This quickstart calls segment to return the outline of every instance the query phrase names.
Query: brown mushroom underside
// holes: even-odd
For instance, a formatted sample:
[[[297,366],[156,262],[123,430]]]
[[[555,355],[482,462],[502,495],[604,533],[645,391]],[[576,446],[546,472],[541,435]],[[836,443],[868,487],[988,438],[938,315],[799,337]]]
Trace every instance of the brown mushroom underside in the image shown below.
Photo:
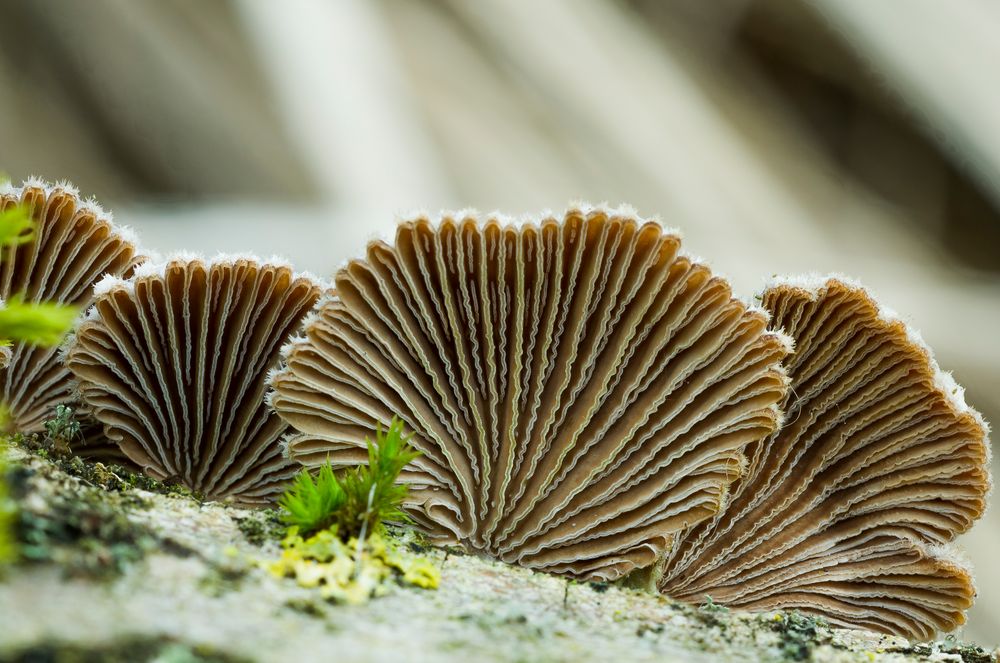
[[[766,331],[767,316],[733,299],[729,284],[680,252],[680,238],[630,215],[572,210],[563,219],[516,226],[468,218],[432,224],[424,218],[399,225],[393,247],[380,241],[336,274],[336,289],[286,354],[286,367],[273,378],[275,409],[300,432],[289,440],[291,458],[313,467],[329,459],[338,469],[366,462],[365,438],[398,414],[414,434],[413,444],[422,454],[402,475],[412,488],[408,507],[415,520],[437,541],[461,542],[470,550],[524,566],[582,577],[614,579],[663,555],[671,533],[712,515],[744,464],[741,447],[770,435],[780,419],[775,405],[785,393],[786,381],[780,362],[789,349],[783,335]]]
[[[84,403],[103,424],[107,438],[118,444],[124,454],[153,478],[175,480],[208,499],[228,499],[254,507],[274,501],[298,468],[284,457],[279,442],[288,427],[264,402],[267,373],[277,364],[280,348],[320,296],[320,287],[311,279],[295,276],[289,268],[240,258],[206,263],[196,259],[170,261],[160,273],[144,273],[104,288],[68,349],[67,364],[79,382]]]
[[[35,239],[24,244],[0,249],[0,298],[5,300],[20,295],[25,302],[55,302],[85,308],[91,302],[93,285],[106,274],[121,276],[130,272],[140,258],[132,241],[123,235],[91,205],[83,203],[74,191],[60,187],[48,187],[28,183],[19,192],[0,195],[0,212],[23,204],[36,223]],[[75,402],[75,396],[70,375],[60,358],[58,348],[14,344],[8,366],[0,372],[0,398],[9,410],[9,430],[27,433],[42,432],[56,405]],[[78,439],[74,444],[77,453],[86,454],[88,447]]]
[[[771,438],[748,445],[749,470],[734,484],[725,508],[716,516],[684,531],[671,548],[660,584],[661,591],[674,598],[701,602],[706,594],[722,604],[749,609],[795,608],[828,618],[832,622],[924,639],[961,624],[975,594],[968,571],[938,547],[968,529],[983,511],[989,484],[985,423],[953,393],[922,344],[912,339],[903,323],[885,316],[863,289],[832,279],[810,289],[793,283],[774,286],[764,293],[763,304],[773,314],[772,327],[784,329],[796,342],[795,352],[786,361],[792,385],[784,404],[787,423]]]

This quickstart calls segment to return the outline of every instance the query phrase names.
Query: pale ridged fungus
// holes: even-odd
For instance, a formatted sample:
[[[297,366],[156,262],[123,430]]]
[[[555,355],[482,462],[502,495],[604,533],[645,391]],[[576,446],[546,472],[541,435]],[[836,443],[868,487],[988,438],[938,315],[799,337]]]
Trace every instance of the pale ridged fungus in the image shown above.
[[[287,425],[265,405],[266,375],[277,363],[280,349],[318,299],[322,288],[313,278],[295,275],[289,267],[241,257],[219,257],[212,261],[190,258],[174,259],[162,265],[142,265],[130,280],[108,279],[98,285],[96,302],[68,346],[66,363],[79,382],[80,395],[95,418],[103,424],[107,438],[117,444],[126,456],[153,478],[176,481],[209,500],[230,499],[244,505],[263,505],[275,500],[299,468],[284,457],[279,441],[287,432]]]
[[[94,284],[106,275],[123,276],[128,274],[141,259],[135,238],[131,231],[113,225],[109,215],[93,202],[82,200],[75,189],[66,184],[52,185],[32,179],[18,188],[8,184],[0,186],[0,212],[22,205],[35,223],[33,240],[0,249],[0,299],[19,297],[28,303],[51,302],[84,308],[92,301]],[[73,402],[74,394],[71,376],[61,360],[58,348],[16,343],[11,347],[7,366],[0,371],[0,399],[8,409],[10,430],[25,433],[43,433],[45,421],[50,418],[56,405]]]
[[[337,469],[366,462],[365,438],[398,414],[413,435],[412,445],[423,454],[400,475],[411,487],[408,511],[434,541],[462,543],[470,550],[522,566],[580,577],[610,580],[652,563],[666,551],[672,533],[715,514],[728,485],[740,474],[745,461],[740,449],[773,433],[788,382],[780,363],[790,348],[786,336],[767,330],[767,314],[735,300],[726,281],[680,251],[680,237],[627,211],[572,209],[563,218],[516,224],[466,217],[432,223],[422,218],[399,225],[394,244],[372,242],[364,258],[352,261],[336,273],[336,289],[307,321],[304,334],[285,349],[285,366],[272,378],[276,412],[300,432],[289,439],[290,457],[310,467],[330,460]]]
[[[720,604],[753,610],[794,609],[827,618],[831,623],[926,639],[962,624],[975,595],[969,571],[944,546],[971,526],[984,510],[989,488],[987,426],[980,415],[966,405],[960,388],[938,368],[927,348],[906,325],[878,305],[864,289],[838,278],[781,280],[764,291],[763,304],[773,315],[772,325],[793,336],[796,351],[786,362],[792,385],[784,405],[787,421],[771,438],[750,443],[745,452],[749,462],[746,473],[734,484],[723,511],[683,532],[669,551],[659,588],[670,597],[700,602],[706,594]]]

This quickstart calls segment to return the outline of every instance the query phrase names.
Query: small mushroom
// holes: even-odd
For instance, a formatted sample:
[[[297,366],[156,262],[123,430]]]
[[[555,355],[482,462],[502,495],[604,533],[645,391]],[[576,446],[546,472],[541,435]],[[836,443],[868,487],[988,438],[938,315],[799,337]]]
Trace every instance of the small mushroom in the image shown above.
[[[51,185],[32,179],[20,187],[0,186],[0,212],[20,205],[27,209],[35,223],[34,239],[25,243],[0,249],[0,299],[22,296],[25,302],[52,302],[85,308],[91,301],[93,285],[106,274],[120,276],[129,273],[140,259],[135,238],[131,231],[115,226],[107,213],[92,201],[83,201],[75,189],[65,184]],[[60,359],[58,348],[42,347],[15,343],[10,349],[9,363],[0,373],[0,398],[9,410],[9,429],[25,433],[42,432],[56,405],[72,402],[74,397],[71,377]]]
[[[107,278],[98,285],[95,303],[67,349],[67,364],[77,380],[83,401],[124,454],[153,478],[175,480],[208,499],[232,498],[237,503],[252,506],[271,502],[298,468],[284,457],[279,441],[288,427],[265,405],[266,376],[277,362],[280,348],[318,299],[322,288],[312,278],[295,275],[289,267],[240,257],[220,257],[212,261],[190,258],[173,259],[162,265],[141,265],[130,280]]]
[[[735,300],[726,281],[680,251],[680,237],[627,211],[572,209],[562,218],[518,225],[468,216],[433,224],[423,217],[399,225],[393,247],[381,241],[370,244],[365,258],[351,261],[336,274],[336,288],[285,352],[285,366],[274,375],[272,403],[280,415],[300,432],[289,439],[290,456],[310,467],[329,461],[338,469],[366,461],[365,439],[398,414],[413,434],[413,445],[423,454],[400,475],[411,486],[409,511],[434,540],[463,543],[469,550],[523,566],[580,577],[611,579],[652,563],[664,552],[673,532],[716,513],[725,490],[743,469],[742,446],[765,438],[776,428],[787,381],[780,363],[790,348],[783,334],[766,331],[768,316]]]
[[[969,573],[944,546],[971,526],[984,510],[989,487],[987,426],[979,414],[965,404],[962,390],[935,363],[928,349],[908,326],[878,304],[864,289],[839,278],[780,280],[763,292],[763,304],[773,315],[772,326],[783,329],[795,339],[795,353],[786,361],[792,385],[784,404],[787,419],[784,427],[770,438],[747,446],[748,470],[733,486],[725,506],[717,515],[682,532],[668,554],[659,589],[671,597],[699,602],[707,593],[718,603],[751,610],[792,609],[823,616],[834,623],[924,639],[961,624],[975,594]]]
[[[77,408],[74,412],[73,417],[81,426],[79,433],[69,442],[72,453],[93,462],[99,462],[117,465],[136,473],[143,471],[125,455],[117,444],[105,435],[104,426],[94,417],[92,412],[82,403],[76,403]]]

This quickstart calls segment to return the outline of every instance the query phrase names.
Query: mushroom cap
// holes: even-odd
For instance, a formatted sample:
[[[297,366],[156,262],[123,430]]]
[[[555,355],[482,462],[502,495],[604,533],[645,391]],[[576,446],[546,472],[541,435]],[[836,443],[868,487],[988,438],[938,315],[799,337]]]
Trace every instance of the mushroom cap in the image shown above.
[[[285,458],[279,441],[288,427],[265,405],[266,375],[277,364],[280,348],[317,300],[323,288],[311,277],[296,275],[288,266],[264,263],[245,257],[220,257],[208,262],[197,258],[173,259],[162,265],[143,265],[130,280],[109,278],[98,285],[95,303],[68,346],[67,365],[79,382],[80,395],[95,418],[103,424],[106,436],[133,462],[154,478],[178,481],[208,499],[230,498],[249,507],[268,503],[277,497],[299,468]]]
[[[141,259],[134,234],[130,230],[116,226],[108,214],[92,201],[82,200],[76,190],[68,184],[53,185],[31,179],[20,187],[0,186],[0,212],[22,204],[36,223],[35,239],[24,244],[0,248],[0,298],[5,299],[18,295],[26,302],[53,302],[85,308],[91,302],[93,285],[106,274],[120,276],[129,273]],[[75,401],[72,380],[60,357],[59,349],[15,343],[11,348],[9,363],[0,373],[0,398],[9,410],[9,429],[25,433],[42,432],[55,406]]]
[[[132,461],[125,455],[117,444],[106,436],[104,426],[94,417],[92,412],[81,403],[73,414],[74,418],[80,425],[80,433],[70,443],[73,454],[91,461],[117,465],[133,472],[142,472],[141,468]]]
[[[474,552],[524,566],[579,577],[612,579],[654,562],[665,550],[672,532],[714,514],[727,486],[743,468],[742,446],[770,435],[781,419],[776,406],[788,383],[780,363],[791,347],[783,334],[766,331],[768,316],[734,299],[726,281],[680,251],[680,237],[625,211],[572,209],[562,218],[515,224],[473,217],[411,220],[398,225],[394,244],[371,242],[364,258],[349,262],[336,274],[336,287],[285,351],[285,366],[272,377],[274,408],[300,432],[287,442],[291,458],[313,467],[328,460],[340,469],[366,462],[365,438],[399,414],[422,455],[400,475],[411,487],[408,511],[435,541],[461,543]]]
[[[980,415],[965,404],[961,389],[939,368],[918,336],[856,284],[837,278],[784,280],[771,285],[763,294],[763,305],[773,314],[772,326],[783,329],[795,339],[796,351],[786,362],[792,386],[785,401],[786,425],[769,439],[747,446],[748,470],[735,484],[722,512],[680,534],[667,557],[659,589],[672,597],[695,601],[708,594],[721,603],[749,609],[799,608],[824,616],[832,622],[924,639],[962,623],[974,593],[969,572],[940,548],[968,529],[984,510],[990,485],[987,426]]]

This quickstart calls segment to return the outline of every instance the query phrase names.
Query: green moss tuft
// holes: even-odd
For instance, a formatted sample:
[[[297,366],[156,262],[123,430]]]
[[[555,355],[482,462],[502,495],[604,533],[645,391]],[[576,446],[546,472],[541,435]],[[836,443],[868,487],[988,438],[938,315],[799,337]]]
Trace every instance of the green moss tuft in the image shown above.
[[[395,418],[385,433],[379,430],[374,441],[368,441],[369,465],[349,470],[337,476],[328,462],[321,467],[315,477],[307,471],[301,472],[290,489],[279,500],[285,522],[305,535],[332,528],[344,539],[356,537],[364,540],[366,533],[375,532],[383,521],[402,522],[408,520],[401,506],[407,495],[407,486],[395,484],[399,474],[405,466],[419,455],[409,447],[408,438],[403,437],[403,423]]]
[[[55,448],[59,449],[62,454],[69,454],[72,443],[81,437],[81,426],[74,416],[74,410],[71,406],[64,404],[55,406],[53,417],[44,422],[45,436]]]
[[[124,492],[134,488],[155,493],[190,498],[201,501],[191,490],[177,483],[161,482],[119,464],[88,461],[73,454],[69,442],[78,433],[80,425],[74,418],[73,409],[67,405],[59,405],[55,418],[45,421],[46,432],[29,434],[15,433],[9,437],[10,444],[51,462],[57,467],[68,474],[83,480],[87,484],[113,492]]]

